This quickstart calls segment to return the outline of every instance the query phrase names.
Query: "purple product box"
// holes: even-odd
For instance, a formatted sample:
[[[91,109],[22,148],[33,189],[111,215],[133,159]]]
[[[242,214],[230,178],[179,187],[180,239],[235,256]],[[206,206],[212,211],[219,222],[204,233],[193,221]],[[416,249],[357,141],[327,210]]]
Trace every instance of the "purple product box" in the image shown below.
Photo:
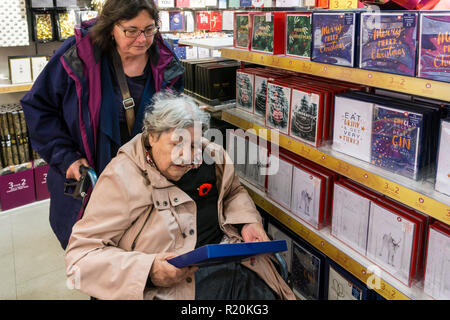
[[[34,179],[35,183],[36,201],[47,199],[51,196],[48,190],[47,183],[47,175],[49,167],[48,165],[43,165],[45,166],[39,166],[34,168]]]
[[[419,37],[418,77],[439,81],[450,82],[450,13],[431,13],[421,13],[421,19]]]
[[[33,169],[29,169],[19,172],[0,176],[0,202],[2,210],[7,210],[30,203],[35,201],[35,185],[34,180]]]
[[[342,66],[354,67],[355,63],[355,55],[357,48],[357,36],[356,32],[358,23],[359,15],[355,12],[349,11],[347,12],[314,12],[312,20],[312,55],[311,60],[315,62],[324,63]]]
[[[402,11],[401,12],[379,13],[361,13],[360,44],[360,52],[359,67],[363,69],[402,75],[411,76],[415,76],[416,72],[416,63],[418,20],[418,12]]]

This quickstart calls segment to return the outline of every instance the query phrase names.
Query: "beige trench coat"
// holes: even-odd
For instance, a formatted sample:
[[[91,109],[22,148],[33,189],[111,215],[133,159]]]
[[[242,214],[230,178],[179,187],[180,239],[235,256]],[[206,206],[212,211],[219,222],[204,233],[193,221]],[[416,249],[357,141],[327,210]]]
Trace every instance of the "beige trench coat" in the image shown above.
[[[103,171],[92,194],[82,219],[75,224],[65,255],[68,278],[76,289],[100,299],[195,299],[195,279],[191,277],[169,288],[146,288],[146,282],[156,254],[163,252],[172,252],[183,253],[194,249],[197,240],[196,219],[196,204],[190,197],[160,174],[158,170],[146,162],[143,135],[139,134],[119,150],[118,154]],[[220,228],[232,242],[242,242],[242,238],[233,225],[260,222],[261,218],[252,200],[240,183],[230,159],[220,146],[209,142],[207,150],[215,149],[211,154],[216,161],[224,164],[216,164],[217,187],[219,191],[218,210]],[[259,256],[253,261],[242,261],[244,265],[254,271],[283,299],[295,299],[294,294],[279,275],[268,256]]]

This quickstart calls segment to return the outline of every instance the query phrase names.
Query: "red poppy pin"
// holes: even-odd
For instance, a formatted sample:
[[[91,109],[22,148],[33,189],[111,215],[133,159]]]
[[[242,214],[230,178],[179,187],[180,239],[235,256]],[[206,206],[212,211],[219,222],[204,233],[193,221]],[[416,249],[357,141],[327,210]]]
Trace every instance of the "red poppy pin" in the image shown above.
[[[212,185],[208,183],[205,183],[201,185],[198,189],[199,194],[200,196],[204,196],[211,190],[212,186]]]

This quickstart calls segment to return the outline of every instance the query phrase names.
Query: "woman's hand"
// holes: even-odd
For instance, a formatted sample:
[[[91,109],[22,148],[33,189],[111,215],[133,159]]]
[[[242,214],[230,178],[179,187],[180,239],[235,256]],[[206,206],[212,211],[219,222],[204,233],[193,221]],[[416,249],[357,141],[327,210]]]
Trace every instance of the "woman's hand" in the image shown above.
[[[193,275],[198,269],[198,267],[193,267],[177,268],[169,263],[168,264],[167,260],[176,256],[176,254],[170,253],[163,253],[156,256],[151,269],[149,276],[153,284],[153,285],[161,287],[169,287],[180,282],[184,280],[188,277]]]
[[[66,178],[69,179],[74,179],[78,181],[79,180],[81,176],[80,171],[80,166],[84,166],[89,167],[88,161],[84,158],[82,158],[72,163],[68,169],[66,173]]]
[[[270,240],[265,231],[263,227],[260,223],[250,223],[245,225],[242,229],[241,234],[244,240],[244,242],[255,242],[268,241]]]

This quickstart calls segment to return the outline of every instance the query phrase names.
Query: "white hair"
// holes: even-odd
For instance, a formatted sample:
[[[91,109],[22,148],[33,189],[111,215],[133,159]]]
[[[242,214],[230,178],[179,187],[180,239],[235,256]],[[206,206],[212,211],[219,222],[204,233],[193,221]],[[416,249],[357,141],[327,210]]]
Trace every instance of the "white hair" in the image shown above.
[[[154,95],[153,100],[151,105],[147,106],[144,117],[143,124],[143,134],[147,136],[150,132],[155,133],[159,136],[163,132],[173,129],[181,129],[190,127],[194,127],[194,123],[200,123],[203,131],[207,130],[209,127],[210,115],[200,109],[197,104],[193,99],[186,96],[176,95],[170,92],[161,92]]]

